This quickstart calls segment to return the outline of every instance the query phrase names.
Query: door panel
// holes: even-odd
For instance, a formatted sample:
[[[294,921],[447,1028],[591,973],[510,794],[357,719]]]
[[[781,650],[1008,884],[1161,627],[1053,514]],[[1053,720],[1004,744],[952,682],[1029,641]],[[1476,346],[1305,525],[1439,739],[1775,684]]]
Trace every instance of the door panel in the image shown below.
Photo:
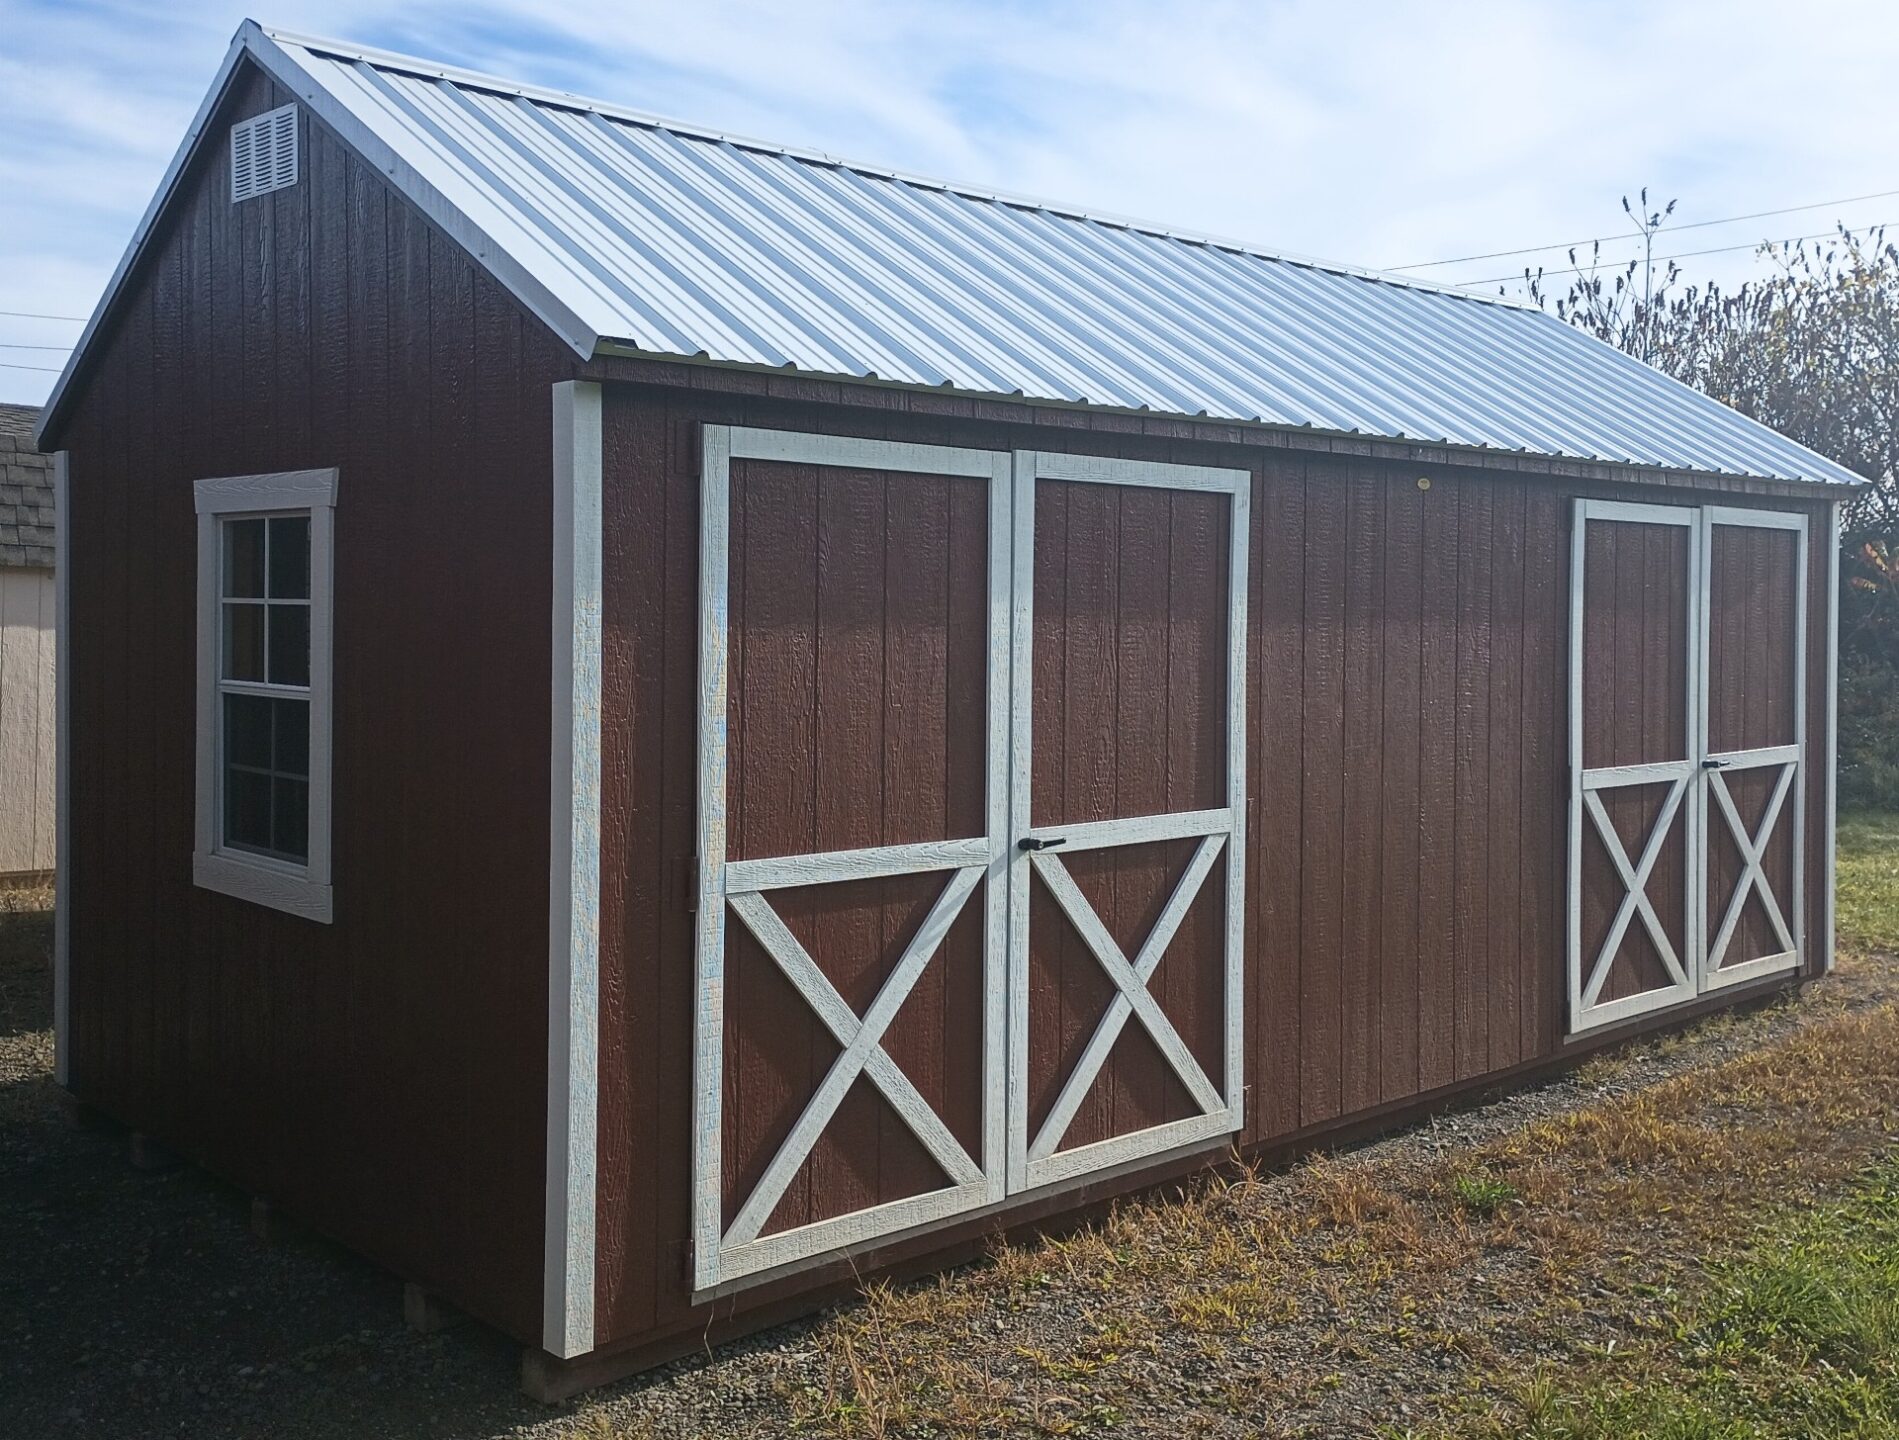
[[[706,426],[703,481],[698,1042],[695,1046],[695,1286],[699,1291],[1000,1199],[1004,1176],[1004,969],[1006,897],[1009,456],[1002,454]]]
[[[767,1236],[946,1187],[952,1178],[870,1075],[855,1074],[831,1118],[798,1153],[785,1154],[785,1143],[844,1046],[739,914],[732,913],[726,930],[725,1128],[721,1212],[728,1235],[747,1201],[769,1202],[758,1234]],[[983,1082],[980,1054],[984,940],[979,906],[963,903],[935,955],[925,965],[881,1036],[881,1048],[965,1156],[981,1155]],[[924,873],[763,892],[758,896],[801,946],[852,1017],[867,1015],[946,889],[945,872]],[[774,1162],[789,1168],[781,1189],[776,1177],[762,1198],[760,1184]]]
[[[1696,512],[1682,508],[1579,502],[1573,539],[1569,973],[1571,1029],[1580,1031],[1671,1004],[1694,995],[1694,921],[1688,882],[1694,871],[1695,707],[1695,577],[1700,534]]]
[[[1241,1125],[1240,991],[1244,792],[1245,472],[944,448],[712,426],[703,429],[699,908],[694,1170],[694,1288],[702,1294],[995,1203],[1008,1194],[1230,1134]]]
[[[1612,786],[1585,793],[1588,818],[1583,829],[1581,953],[1596,960],[1596,967],[1584,976],[1583,1006],[1605,1006],[1656,993],[1691,994],[1692,949],[1688,937],[1689,906],[1687,893],[1689,806],[1685,804],[1686,782],[1679,778],[1658,783]],[[1625,870],[1639,870],[1651,846],[1656,848],[1640,893],[1650,909],[1627,903],[1631,891]]]
[[[1026,453],[1016,456],[1015,829],[1011,962],[1017,1030],[1012,1033],[1011,1188],[1032,1187],[1229,1133],[1239,1126],[1240,857],[1243,853],[1243,655],[1247,474]]]
[[[1798,515],[1711,507],[1705,512],[1708,598],[1705,619],[1707,750],[1701,824],[1705,842],[1702,986],[1707,989],[1794,968],[1800,953],[1801,819],[1804,812],[1805,519]]]

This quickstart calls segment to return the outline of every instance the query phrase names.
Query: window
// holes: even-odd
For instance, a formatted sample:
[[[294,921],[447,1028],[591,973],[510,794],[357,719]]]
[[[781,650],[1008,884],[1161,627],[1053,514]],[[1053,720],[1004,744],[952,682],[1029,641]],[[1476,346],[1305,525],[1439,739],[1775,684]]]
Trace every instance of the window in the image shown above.
[[[321,470],[199,481],[195,487],[199,526],[197,829],[194,878],[200,886],[326,922],[331,919],[330,848],[331,564],[336,471]]]

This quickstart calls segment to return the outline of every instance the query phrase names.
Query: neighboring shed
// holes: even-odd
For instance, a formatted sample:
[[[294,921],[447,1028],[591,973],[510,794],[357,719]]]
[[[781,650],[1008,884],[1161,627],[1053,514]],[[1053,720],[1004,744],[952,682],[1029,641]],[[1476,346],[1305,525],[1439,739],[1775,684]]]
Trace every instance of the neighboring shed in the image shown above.
[[[71,1090],[526,1342],[529,1386],[552,1394],[811,1307],[868,1274],[964,1256],[983,1238],[1216,1162],[1335,1139],[1821,971],[1831,955],[1834,526],[1851,473],[1530,308],[915,179],[246,23],[55,394],[43,428],[70,475],[66,884],[57,991],[59,1077]]]
[[[0,403],[0,884],[32,883],[50,877],[55,863],[55,656],[54,491],[51,458],[37,451],[32,434],[40,411],[34,407]]]

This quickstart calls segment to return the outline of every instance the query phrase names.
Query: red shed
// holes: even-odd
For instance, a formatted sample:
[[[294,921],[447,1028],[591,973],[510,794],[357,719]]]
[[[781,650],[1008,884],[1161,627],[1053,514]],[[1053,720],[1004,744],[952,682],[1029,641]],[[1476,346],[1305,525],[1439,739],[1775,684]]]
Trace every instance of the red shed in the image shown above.
[[[1044,1219],[1242,1152],[1269,1155],[1370,1127],[1823,970],[1831,954],[1835,525],[1852,474],[1533,309],[1122,220],[923,180],[246,23],[61,381],[41,436],[59,455],[62,888],[57,995],[59,1078],[73,1092],[523,1341],[530,1385],[549,1394],[813,1306],[861,1273],[947,1263],[997,1229]]]

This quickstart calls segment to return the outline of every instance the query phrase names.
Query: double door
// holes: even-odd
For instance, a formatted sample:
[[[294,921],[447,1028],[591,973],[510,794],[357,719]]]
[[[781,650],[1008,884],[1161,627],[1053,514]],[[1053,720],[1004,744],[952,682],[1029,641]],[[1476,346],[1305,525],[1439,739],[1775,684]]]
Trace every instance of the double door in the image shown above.
[[[1247,475],[1240,471],[709,426],[703,428],[694,1153],[694,1288],[700,1294],[1000,1205],[1017,1195],[1215,1142],[1239,1128]]]
[[[1570,1030],[1585,1031],[1800,965],[1803,950],[1807,521],[1803,515],[1725,507],[1680,507],[1579,500],[1572,548],[1568,962]]]

